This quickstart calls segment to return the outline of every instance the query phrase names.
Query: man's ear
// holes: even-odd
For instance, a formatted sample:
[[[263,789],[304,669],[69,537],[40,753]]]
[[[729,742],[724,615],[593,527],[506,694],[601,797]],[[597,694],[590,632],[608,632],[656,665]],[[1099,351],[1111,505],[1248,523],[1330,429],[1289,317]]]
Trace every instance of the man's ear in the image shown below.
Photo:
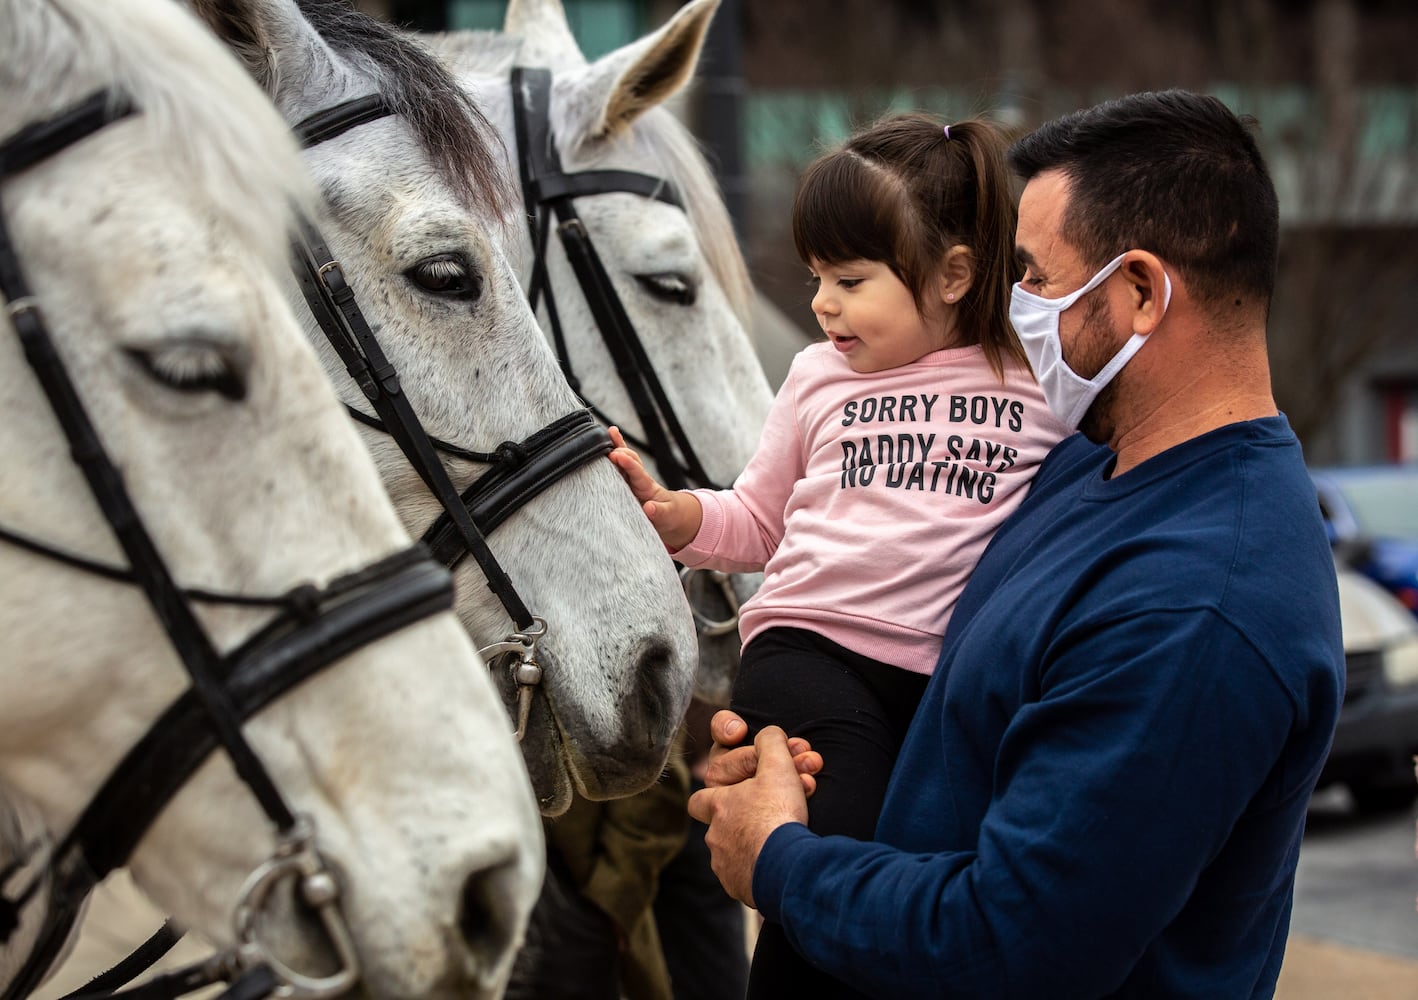
[[[1128,285],[1131,309],[1131,328],[1135,333],[1150,335],[1161,321],[1170,304],[1171,290],[1170,279],[1160,259],[1156,255],[1146,251],[1133,251],[1123,263],[1120,269]]]
[[[962,299],[973,283],[975,264],[973,254],[970,248],[964,245],[954,245],[946,252],[942,261],[938,283],[938,293],[941,300],[947,304],[956,304]]]

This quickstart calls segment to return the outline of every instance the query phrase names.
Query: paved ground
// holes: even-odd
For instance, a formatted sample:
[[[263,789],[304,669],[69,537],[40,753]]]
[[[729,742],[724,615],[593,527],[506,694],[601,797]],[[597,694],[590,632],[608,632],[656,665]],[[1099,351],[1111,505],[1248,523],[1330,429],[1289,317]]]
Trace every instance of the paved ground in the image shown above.
[[[1299,935],[1291,935],[1276,994],[1276,1000],[1418,1000],[1418,961],[1365,950]]]

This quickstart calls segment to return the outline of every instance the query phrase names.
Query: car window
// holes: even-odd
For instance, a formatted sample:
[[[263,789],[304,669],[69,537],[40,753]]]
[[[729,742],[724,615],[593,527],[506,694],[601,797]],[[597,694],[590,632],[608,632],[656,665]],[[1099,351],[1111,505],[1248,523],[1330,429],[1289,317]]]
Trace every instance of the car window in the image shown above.
[[[1363,534],[1374,537],[1404,538],[1418,540],[1418,473],[1413,476],[1387,476],[1380,478],[1342,483],[1340,487]]]

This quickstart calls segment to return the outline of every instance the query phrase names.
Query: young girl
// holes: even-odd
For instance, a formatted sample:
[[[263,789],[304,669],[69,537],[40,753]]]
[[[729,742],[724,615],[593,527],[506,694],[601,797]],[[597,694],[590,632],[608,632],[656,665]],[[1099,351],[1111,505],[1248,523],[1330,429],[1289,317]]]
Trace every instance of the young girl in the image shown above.
[[[1010,289],[1019,275],[1013,252],[1014,216],[1000,132],[979,120],[945,126],[924,114],[886,117],[808,167],[795,199],[792,232],[815,289],[811,307],[826,338],[797,355],[768,417],[757,452],[731,491],[669,491],[653,480],[615,430],[615,461],[671,554],[686,566],[764,572],[763,585],[742,610],[743,653],[731,706],[754,731],[770,723],[809,740],[826,762],[808,807],[813,831],[871,839],[895,756],[936,661],[953,604],[994,530],[1022,500],[1037,464],[1066,431],[1050,414],[1008,321]],[[798,959],[776,924],[762,927],[751,971],[749,996],[855,996]]]

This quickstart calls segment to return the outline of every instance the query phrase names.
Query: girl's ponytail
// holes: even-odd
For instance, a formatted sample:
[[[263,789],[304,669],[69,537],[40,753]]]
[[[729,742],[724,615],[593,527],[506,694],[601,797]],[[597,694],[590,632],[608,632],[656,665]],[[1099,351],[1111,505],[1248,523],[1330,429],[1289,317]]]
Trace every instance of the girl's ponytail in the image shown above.
[[[1009,309],[1012,287],[1023,275],[1013,249],[1017,212],[1009,181],[1005,140],[998,127],[980,119],[953,126],[950,135],[967,145],[973,168],[975,215],[968,243],[976,254],[974,283],[964,302],[986,356],[995,371],[1002,375],[1006,357],[1027,368],[1027,359],[1009,321]]]

